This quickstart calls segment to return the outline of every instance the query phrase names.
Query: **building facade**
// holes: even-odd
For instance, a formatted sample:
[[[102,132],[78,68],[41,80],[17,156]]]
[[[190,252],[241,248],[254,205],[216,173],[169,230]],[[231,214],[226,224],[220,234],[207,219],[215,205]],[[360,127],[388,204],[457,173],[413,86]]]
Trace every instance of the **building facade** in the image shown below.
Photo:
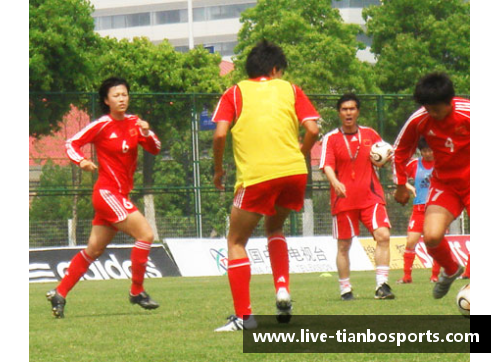
[[[95,29],[101,36],[106,36],[131,39],[142,36],[148,37],[153,43],[159,43],[166,39],[179,51],[185,51],[189,49],[190,28],[191,24],[193,45],[202,45],[220,53],[224,57],[228,58],[234,54],[234,48],[237,43],[237,34],[241,26],[239,19],[242,12],[248,8],[255,6],[256,0],[192,0],[192,23],[189,22],[188,9],[188,1],[170,0],[91,0],[95,10],[93,14]],[[381,0],[332,0],[332,7],[338,8],[344,20],[348,23],[353,23],[365,26],[361,14],[363,7],[371,5],[378,5]],[[359,52],[358,57],[362,60],[373,61],[373,56],[368,49]],[[359,38],[369,47],[371,41],[366,37]]]

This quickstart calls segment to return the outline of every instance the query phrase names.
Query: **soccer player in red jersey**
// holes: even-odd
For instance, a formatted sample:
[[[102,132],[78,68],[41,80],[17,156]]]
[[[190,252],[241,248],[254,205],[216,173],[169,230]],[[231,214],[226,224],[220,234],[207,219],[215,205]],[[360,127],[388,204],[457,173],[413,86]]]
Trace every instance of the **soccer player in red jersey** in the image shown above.
[[[425,213],[423,236],[429,254],[440,264],[443,269],[433,290],[433,296],[437,299],[444,297],[448,292],[453,281],[462,274],[463,268],[453,260],[451,251],[447,242],[443,239],[446,231],[453,220],[458,217],[465,207],[470,216],[470,101],[455,96],[454,86],[450,78],[445,73],[432,73],[425,76],[417,83],[413,97],[422,107],[411,116],[401,130],[395,144],[394,169],[394,180],[397,185],[395,196],[396,201],[404,205],[409,201],[409,193],[406,187],[407,178],[404,167],[415,151],[419,138],[424,137],[434,154],[435,162]]]
[[[149,123],[134,115],[126,114],[129,103],[129,85],[125,80],[118,78],[109,78],[104,81],[99,90],[99,97],[104,116],[91,123],[66,142],[66,149],[68,157],[83,170],[91,172],[98,170],[99,174],[93,193],[92,200],[95,211],[92,228],[87,247],[73,258],[67,271],[57,288],[47,293],[47,299],[51,302],[53,313],[56,318],[63,318],[67,295],[85,273],[89,267],[103,252],[118,231],[122,231],[133,237],[136,241],[131,253],[131,261],[132,285],[129,298],[130,302],[146,309],[154,309],[160,306],[144,290],[143,284],[147,261],[153,238],[153,231],[146,219],[129,199],[129,193],[133,187],[133,178],[136,167],[138,149],[139,145],[152,154],[158,154],[161,146],[160,141],[150,128]],[[99,167],[85,157],[81,149],[86,143],[93,143],[96,150]]]
[[[382,140],[376,131],[371,128],[358,125],[357,121],[360,114],[360,102],[357,96],[353,94],[344,94],[337,103],[337,108],[341,122],[341,126],[325,135],[323,141],[320,165],[331,185],[331,212],[333,216],[333,236],[338,242],[337,265],[339,277],[341,300],[354,300],[350,278],[350,268],[349,251],[352,243],[353,237],[359,235],[359,221],[361,221],[372,234],[377,244],[375,253],[376,273],[376,284],[375,299],[394,299],[395,297],[388,283],[388,277],[390,266],[390,224],[385,205],[385,196],[377,174],[377,170],[371,162],[370,157],[371,146],[375,143]]]
[[[231,212],[228,238],[228,276],[235,312],[225,325],[214,331],[219,332],[254,328],[258,325],[252,315],[250,292],[251,266],[245,247],[254,229],[263,216],[276,293],[277,320],[281,323],[289,323],[292,309],[289,284],[289,264],[287,244],[283,231],[283,225],[291,210],[299,211],[303,205],[307,179],[306,157],[318,136],[317,120],[319,116],[307,97],[299,87],[281,79],[288,64],[281,48],[263,40],[247,56],[246,68],[249,78],[228,89],[221,98],[213,117],[216,127],[213,140],[214,162],[214,184],[219,190],[224,190],[222,179],[224,175],[223,158],[226,137],[229,129],[232,133],[234,157],[237,171],[235,195]],[[298,139],[300,126],[304,127],[306,132],[301,146]]]
[[[418,146],[422,157],[411,159],[406,166],[406,173],[409,178],[413,179],[414,186],[408,183],[407,188],[414,194],[413,205],[413,209],[408,226],[407,239],[404,255],[404,276],[397,282],[405,284],[412,283],[412,268],[416,254],[415,248],[423,232],[423,227],[426,201],[430,184],[430,179],[434,166],[434,158],[432,150],[427,144],[424,138],[420,138]],[[432,268],[432,272],[430,280],[433,282],[437,282],[440,269],[440,265],[434,261]]]

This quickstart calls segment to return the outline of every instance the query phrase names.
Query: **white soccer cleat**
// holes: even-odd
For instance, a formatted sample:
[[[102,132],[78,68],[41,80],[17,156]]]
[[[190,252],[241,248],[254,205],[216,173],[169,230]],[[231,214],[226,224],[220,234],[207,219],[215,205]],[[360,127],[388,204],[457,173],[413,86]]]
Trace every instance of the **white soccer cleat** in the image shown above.
[[[276,318],[279,323],[289,323],[291,319],[292,313],[292,306],[291,297],[286,288],[279,288],[276,297],[276,307],[277,309],[276,314]]]
[[[226,319],[229,321],[225,325],[214,330],[214,332],[231,332],[246,329],[253,329],[257,328],[257,322],[252,314],[245,320],[234,315],[232,315]]]

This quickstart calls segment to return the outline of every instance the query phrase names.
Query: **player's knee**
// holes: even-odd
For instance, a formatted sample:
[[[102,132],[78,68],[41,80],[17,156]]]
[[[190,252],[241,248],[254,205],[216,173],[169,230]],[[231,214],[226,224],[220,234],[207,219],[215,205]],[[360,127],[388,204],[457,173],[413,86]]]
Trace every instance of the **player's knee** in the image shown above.
[[[351,244],[347,242],[338,242],[338,253],[342,255],[343,256],[348,256]]]
[[[390,241],[390,233],[389,229],[385,228],[378,228],[374,233],[374,238],[378,245],[389,245]]]
[[[105,246],[91,245],[90,243],[85,250],[85,252],[90,258],[94,260],[100,257],[104,252],[106,248]]]
[[[434,247],[438,245],[440,243],[444,236],[444,234],[435,231],[429,230],[431,231],[424,231],[423,240],[426,246],[429,247]]]
[[[153,243],[154,239],[154,235],[152,230],[148,230],[143,232],[141,237],[139,239],[142,241],[149,243]]]

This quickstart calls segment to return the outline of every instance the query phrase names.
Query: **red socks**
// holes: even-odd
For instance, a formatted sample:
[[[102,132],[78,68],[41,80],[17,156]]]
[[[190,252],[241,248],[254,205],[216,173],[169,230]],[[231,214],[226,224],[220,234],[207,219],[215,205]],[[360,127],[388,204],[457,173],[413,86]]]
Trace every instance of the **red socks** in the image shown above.
[[[228,260],[228,277],[233,299],[235,313],[237,317],[242,318],[246,315],[251,315],[250,288],[251,270],[249,258],[241,258],[241,259]]]
[[[275,235],[268,238],[268,247],[271,266],[273,274],[274,281],[276,292],[280,288],[284,287],[289,293],[289,263],[287,243],[285,237],[282,235]]]
[[[434,260],[433,263],[432,268],[431,277],[435,277],[437,278],[439,274],[441,266],[440,266],[438,262]]]
[[[65,298],[69,292],[76,284],[85,273],[94,260],[89,257],[84,250],[82,250],[74,256],[70,263],[70,265],[66,272],[66,274],[59,284],[57,288],[58,293]]]
[[[407,277],[411,277],[413,264],[416,256],[416,254],[415,250],[409,249],[405,249],[404,256],[404,276]]]
[[[445,237],[439,244],[439,245],[435,247],[427,247],[428,254],[433,258],[435,262],[439,263],[444,269],[446,275],[450,276],[457,272],[459,267],[457,263],[453,260],[451,250],[447,241]]]
[[[143,283],[144,281],[146,266],[151,247],[151,243],[146,242],[142,241],[136,241],[131,253],[131,268],[132,278],[131,295],[137,295],[144,291]]]

